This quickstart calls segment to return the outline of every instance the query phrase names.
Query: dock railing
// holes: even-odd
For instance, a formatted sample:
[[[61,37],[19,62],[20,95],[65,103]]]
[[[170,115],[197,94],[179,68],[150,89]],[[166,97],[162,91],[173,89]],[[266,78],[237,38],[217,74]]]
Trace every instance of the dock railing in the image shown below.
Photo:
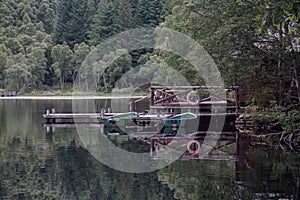
[[[218,86],[152,86],[150,89],[150,109],[154,110],[163,109],[181,109],[179,108],[195,109],[199,108],[201,111],[210,110],[212,106],[217,107],[226,107],[226,112],[233,112],[238,113],[238,86],[232,86],[225,88]],[[230,99],[229,94],[231,91],[233,94]],[[221,95],[225,93],[225,96]]]

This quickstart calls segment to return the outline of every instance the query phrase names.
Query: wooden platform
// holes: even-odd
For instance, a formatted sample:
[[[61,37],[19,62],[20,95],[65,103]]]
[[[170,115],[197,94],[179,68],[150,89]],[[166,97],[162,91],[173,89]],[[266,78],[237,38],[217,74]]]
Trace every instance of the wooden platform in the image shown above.
[[[47,120],[56,119],[99,119],[103,117],[110,117],[116,115],[121,113],[118,113],[74,113],[51,113],[47,114],[43,114],[42,117]],[[158,115],[149,115],[137,117],[133,118],[136,119],[140,119],[138,120],[147,119],[164,119],[173,116],[172,114],[163,114],[165,115],[160,114],[160,118]],[[197,114],[198,117],[202,117],[217,116],[224,116],[224,115],[228,117],[231,116],[238,116],[238,114],[234,113],[201,113]]]
[[[48,123],[57,123],[59,119],[59,123],[68,122],[68,120],[80,119],[83,120],[100,119],[103,117],[109,117],[114,115],[117,113],[46,113],[48,114],[43,114],[42,116],[47,122]]]
[[[85,119],[98,118],[102,116],[101,114],[91,113],[58,113],[52,114],[52,113],[50,114],[44,114],[42,115],[44,119]],[[112,116],[111,114],[110,116]]]
[[[73,123],[58,123],[52,124],[54,123],[46,124],[48,123],[42,125],[44,126],[43,127],[61,128],[71,128],[82,127],[86,127],[101,128],[101,124],[97,123],[75,123],[77,124]]]

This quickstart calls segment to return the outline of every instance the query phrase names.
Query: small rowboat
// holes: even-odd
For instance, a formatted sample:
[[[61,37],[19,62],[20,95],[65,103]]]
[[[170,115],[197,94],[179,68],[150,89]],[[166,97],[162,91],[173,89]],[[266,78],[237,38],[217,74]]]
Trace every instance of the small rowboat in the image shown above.
[[[113,126],[117,124],[118,122],[118,125],[122,125],[125,126],[125,123],[126,119],[131,119],[139,114],[136,112],[127,112],[129,113],[125,113],[117,114],[113,116],[108,117],[104,117],[103,116],[102,121],[105,126]]]
[[[188,120],[192,120],[197,118],[197,115],[193,113],[189,112],[184,113],[180,114],[179,114],[163,120],[164,125],[164,129],[162,132],[162,134],[166,136],[175,135],[186,135],[186,132],[184,128]]]
[[[197,117],[197,115],[193,113],[189,112],[185,112],[187,113],[184,113],[176,115],[173,116],[165,119],[163,119],[164,123],[165,126],[168,127],[180,126],[184,126],[186,121],[189,120],[196,119]]]

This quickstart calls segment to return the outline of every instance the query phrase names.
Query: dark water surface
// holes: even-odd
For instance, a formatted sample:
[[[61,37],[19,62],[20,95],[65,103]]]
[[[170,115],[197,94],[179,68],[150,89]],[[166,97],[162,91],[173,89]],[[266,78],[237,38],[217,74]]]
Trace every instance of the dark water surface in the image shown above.
[[[46,109],[55,108],[57,112],[72,112],[72,100],[0,100],[0,199],[136,199],[140,200],[147,199],[286,199],[300,199],[300,154],[289,151],[284,152],[275,149],[252,147],[248,139],[239,138],[237,144],[232,144],[225,141],[220,142],[220,149],[229,154],[238,155],[237,160],[179,160],[165,168],[151,173],[133,174],[116,171],[102,164],[87,151],[82,144],[75,128],[57,128],[51,133],[46,133],[46,129],[42,125],[44,121],[41,116]],[[121,146],[133,151],[137,148],[148,148],[147,145],[140,144],[135,141],[129,141],[123,138]],[[98,107],[105,106],[106,101],[100,101]]]

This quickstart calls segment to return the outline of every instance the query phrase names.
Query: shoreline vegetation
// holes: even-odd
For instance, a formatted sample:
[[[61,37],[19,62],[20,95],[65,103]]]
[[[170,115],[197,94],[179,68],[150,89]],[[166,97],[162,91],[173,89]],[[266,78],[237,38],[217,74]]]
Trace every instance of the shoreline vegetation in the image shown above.
[[[57,98],[64,99],[72,98],[73,96],[77,98],[83,98],[85,97],[89,99],[96,98],[103,99],[107,99],[112,97],[115,98],[141,98],[148,95],[147,91],[133,91],[135,90],[131,88],[127,90],[117,90],[119,89],[113,90],[114,91],[108,93],[104,92],[93,91],[85,92],[74,91],[70,89],[71,90],[63,90],[65,91],[57,90],[50,90],[42,91],[38,90],[17,92],[16,91],[8,90],[1,90],[0,88],[0,99],[33,99],[39,99],[46,98],[53,99]],[[15,94],[13,95],[10,94]]]
[[[56,96],[22,96],[4,97],[0,97],[0,100],[63,100],[82,99],[125,99],[123,98],[132,99],[136,99],[144,97],[145,96],[106,96],[108,95],[100,96],[94,96],[90,95],[86,96],[82,95],[66,96],[58,96],[54,95]]]
[[[299,147],[300,143],[300,118],[299,105],[292,108],[294,109],[289,109],[276,105],[271,106],[267,107],[258,107],[249,105],[245,109],[241,115],[244,115],[252,119],[253,129],[249,132],[244,133],[253,138],[253,143],[255,144],[271,146],[275,146],[283,150],[286,149],[294,150],[295,147]],[[283,147],[286,146],[287,148]]]
[[[117,90],[114,92],[109,93],[93,92],[77,92],[79,91],[74,92],[71,90],[60,91],[60,90],[43,91],[39,91],[35,90],[36,91],[28,92],[20,92],[15,94],[17,95],[13,96],[0,96],[0,100],[3,99],[27,99],[46,100],[50,99],[55,100],[55,99],[59,100],[70,99],[112,99],[131,98],[135,98],[133,99],[142,98],[148,95],[144,92],[137,92],[133,93],[129,91],[128,92],[119,90]]]

